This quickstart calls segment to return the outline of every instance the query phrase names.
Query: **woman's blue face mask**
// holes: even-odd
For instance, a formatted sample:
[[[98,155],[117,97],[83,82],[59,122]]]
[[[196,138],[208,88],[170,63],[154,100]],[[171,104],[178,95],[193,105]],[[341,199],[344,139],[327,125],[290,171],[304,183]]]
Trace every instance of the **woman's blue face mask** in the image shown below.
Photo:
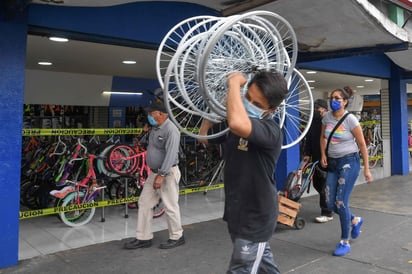
[[[337,100],[330,100],[330,106],[333,112],[335,112],[341,109],[342,107],[341,101]]]
[[[266,110],[263,110],[249,102],[244,96],[242,96],[242,100],[245,107],[247,113],[250,118],[254,118],[261,119],[264,117],[265,111]]]

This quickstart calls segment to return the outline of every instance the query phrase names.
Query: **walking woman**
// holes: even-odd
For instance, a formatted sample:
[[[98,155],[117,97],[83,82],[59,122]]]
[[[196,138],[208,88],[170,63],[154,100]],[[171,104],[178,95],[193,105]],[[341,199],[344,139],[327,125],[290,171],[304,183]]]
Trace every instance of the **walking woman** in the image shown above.
[[[334,252],[333,255],[338,256],[343,256],[349,253],[351,249],[349,242],[350,238],[355,239],[359,236],[361,227],[363,223],[363,218],[354,216],[351,212],[349,206],[350,195],[360,171],[360,161],[359,150],[362,156],[364,167],[364,176],[367,183],[371,183],[373,179],[369,170],[369,166],[367,149],[362,130],[358,120],[353,114],[347,114],[346,108],[348,104],[349,95],[351,92],[350,86],[343,89],[336,89],[331,93],[329,102],[332,111],[327,112],[322,120],[322,126],[320,142],[321,150],[321,166],[328,169],[326,192],[327,207],[339,215],[341,227],[341,239]]]

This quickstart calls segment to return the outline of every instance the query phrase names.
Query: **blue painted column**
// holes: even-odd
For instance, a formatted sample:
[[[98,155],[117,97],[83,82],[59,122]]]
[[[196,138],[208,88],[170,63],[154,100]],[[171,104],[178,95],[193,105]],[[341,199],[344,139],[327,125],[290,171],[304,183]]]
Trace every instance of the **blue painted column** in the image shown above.
[[[12,18],[9,13],[0,13],[0,114],[0,198],[3,206],[0,207],[0,268],[16,265],[18,261],[19,221],[20,171],[21,154],[22,132],[22,120],[24,93],[27,27],[27,16],[25,12],[19,11],[18,14],[13,14]]]
[[[296,124],[296,122],[294,118],[299,117],[300,114],[297,110],[297,108],[291,107],[292,103],[296,105],[299,101],[299,77],[292,77],[292,81],[289,87],[289,93],[286,100],[289,106],[284,110],[287,112],[284,123],[283,127],[284,137],[284,144],[290,144],[294,142],[300,135],[300,131]],[[284,189],[289,172],[296,170],[300,161],[300,147],[298,142],[298,144],[283,150],[278,160],[275,175],[277,191],[281,191]]]
[[[406,81],[402,79],[403,70],[394,64],[391,64],[391,77],[389,81],[390,103],[390,115],[391,131],[392,171],[392,175],[405,175],[409,174],[409,161],[407,137],[408,135],[407,131],[408,125],[407,98],[407,94]]]

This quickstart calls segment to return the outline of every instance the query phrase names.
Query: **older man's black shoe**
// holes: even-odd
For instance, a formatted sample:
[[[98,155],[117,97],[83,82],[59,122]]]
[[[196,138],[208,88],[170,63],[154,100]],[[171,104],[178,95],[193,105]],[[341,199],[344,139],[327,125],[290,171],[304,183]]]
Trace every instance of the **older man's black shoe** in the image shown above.
[[[135,239],[129,242],[125,243],[124,248],[127,249],[131,249],[146,248],[151,246],[152,244],[152,240],[141,240]]]
[[[159,248],[162,249],[169,249],[174,248],[178,246],[182,245],[186,242],[185,241],[183,234],[182,237],[177,240],[167,239],[169,240],[165,243],[160,244]]]

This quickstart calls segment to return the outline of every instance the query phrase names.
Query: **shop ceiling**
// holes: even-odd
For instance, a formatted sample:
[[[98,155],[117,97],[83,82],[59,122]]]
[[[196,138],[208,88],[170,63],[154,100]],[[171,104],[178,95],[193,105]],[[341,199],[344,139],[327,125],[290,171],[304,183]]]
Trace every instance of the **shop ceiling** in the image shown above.
[[[189,1],[178,1],[198,4],[214,9],[225,15],[229,15],[254,10],[266,10],[275,12],[285,18],[293,27],[298,39],[299,47],[299,58],[328,58],[378,52],[385,52],[394,62],[408,71],[412,71],[412,52],[409,48],[412,40],[411,34],[393,23],[375,7],[377,0],[374,6],[366,0],[310,0],[279,0],[275,1],[257,0],[234,1],[230,0],[191,0]],[[155,78],[155,50],[142,49],[119,46],[92,43],[83,41],[71,41],[63,45],[54,43],[44,37],[29,35],[27,53],[27,68],[80,73],[109,75],[144,78]],[[381,84],[377,81],[364,83],[365,77],[344,76],[328,73],[320,72],[315,76],[305,76],[307,80],[317,77],[314,91],[329,91],[334,88],[349,85],[356,89],[361,93],[369,94],[378,92]],[[133,2],[143,2],[138,0],[33,0],[32,3],[79,6],[107,6]],[[394,0],[393,3],[407,9],[412,10],[412,3],[408,0]],[[47,59],[54,62],[53,66],[39,68],[36,62]],[[134,65],[123,65],[120,61],[131,58],[138,62]],[[355,88],[360,85],[366,88]]]

